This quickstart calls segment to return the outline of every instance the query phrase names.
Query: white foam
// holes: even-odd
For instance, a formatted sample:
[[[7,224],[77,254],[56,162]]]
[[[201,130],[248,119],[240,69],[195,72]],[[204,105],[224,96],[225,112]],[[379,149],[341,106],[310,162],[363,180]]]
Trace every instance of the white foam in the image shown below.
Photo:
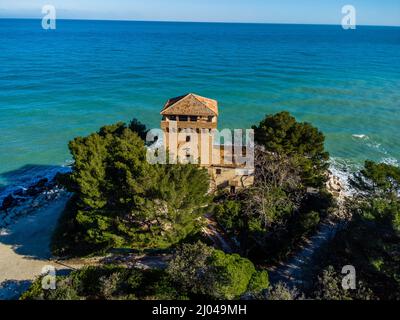
[[[338,178],[340,182],[344,189],[343,192],[346,195],[352,195],[353,191],[350,186],[349,179],[355,172],[361,169],[362,165],[356,162],[352,162],[352,161],[341,158],[331,157],[330,161],[330,165],[329,169],[334,176]]]
[[[56,167],[52,167],[46,170],[37,170],[36,172],[34,167],[28,172],[24,172],[22,177],[18,180],[18,176],[15,183],[9,185],[3,189],[0,193],[0,205],[5,197],[17,191],[21,190],[25,190],[31,186],[34,185],[42,179],[46,178],[50,181],[59,173],[66,173],[71,171],[70,167],[66,165]]]
[[[368,139],[370,138],[366,135],[364,134],[353,134],[352,136],[353,138],[362,139]]]
[[[389,157],[387,158],[383,158],[382,161],[383,163],[394,166],[399,167],[400,165],[398,160],[394,158]]]

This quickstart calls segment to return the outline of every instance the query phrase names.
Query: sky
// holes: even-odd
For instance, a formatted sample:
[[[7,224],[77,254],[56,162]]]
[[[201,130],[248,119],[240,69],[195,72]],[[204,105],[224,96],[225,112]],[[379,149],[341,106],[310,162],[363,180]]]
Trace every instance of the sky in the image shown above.
[[[357,25],[389,25],[400,26],[400,0],[115,0],[111,1],[107,0],[0,0],[0,18],[42,18],[41,7],[47,4],[54,5],[57,11],[57,19],[88,19],[111,20],[180,21],[209,22],[241,22],[264,23],[295,23],[318,24],[340,24],[343,16],[341,10],[344,5],[353,5],[356,9]]]

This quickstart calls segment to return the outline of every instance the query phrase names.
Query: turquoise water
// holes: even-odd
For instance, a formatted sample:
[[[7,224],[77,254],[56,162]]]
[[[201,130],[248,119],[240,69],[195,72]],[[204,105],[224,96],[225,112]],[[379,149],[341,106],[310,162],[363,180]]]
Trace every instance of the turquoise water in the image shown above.
[[[0,185],[24,181],[40,169],[45,170],[67,163],[71,159],[66,145],[73,137],[90,133],[105,124],[137,118],[151,127],[159,127],[159,112],[167,98],[191,92],[217,99],[220,104],[220,127],[243,128],[258,122],[265,114],[285,110],[292,112],[298,119],[311,122],[322,130],[327,138],[327,147],[337,163],[356,164],[368,159],[398,163],[400,155],[400,28],[380,27],[360,27],[356,30],[344,30],[339,26],[171,23],[83,21],[57,21],[57,30],[42,30],[40,20],[0,20]]]

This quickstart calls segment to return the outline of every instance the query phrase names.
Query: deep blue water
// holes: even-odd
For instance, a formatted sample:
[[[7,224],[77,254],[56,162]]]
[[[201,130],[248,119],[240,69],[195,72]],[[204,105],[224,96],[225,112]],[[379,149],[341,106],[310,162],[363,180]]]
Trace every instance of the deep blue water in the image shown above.
[[[288,110],[301,120],[311,122],[322,130],[327,138],[327,147],[336,162],[354,164],[370,159],[398,163],[400,154],[400,27],[359,27],[355,30],[343,30],[340,26],[240,24],[76,21],[57,21],[57,30],[42,30],[40,20],[0,20],[0,185],[12,183],[23,172],[31,176],[34,171],[30,165],[41,165],[41,169],[64,164],[71,159],[66,145],[73,137],[90,133],[105,124],[137,118],[151,127],[159,127],[159,111],[168,98],[190,92],[217,99],[220,104],[220,127],[240,128],[249,127],[260,120],[265,114]]]

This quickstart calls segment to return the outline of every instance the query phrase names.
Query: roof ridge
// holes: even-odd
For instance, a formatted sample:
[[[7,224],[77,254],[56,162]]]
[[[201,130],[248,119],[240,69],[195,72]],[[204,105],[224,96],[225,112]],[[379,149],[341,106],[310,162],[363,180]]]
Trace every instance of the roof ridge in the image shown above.
[[[203,107],[209,110],[218,117],[218,108],[217,104],[218,104],[217,100],[204,97],[192,92],[187,93],[181,96],[169,99],[165,105],[161,112],[161,114],[165,112],[169,109],[185,101],[190,98],[191,99],[192,99],[198,103]]]
[[[198,98],[199,97],[201,97],[201,98],[211,100],[205,97],[202,97],[198,95],[194,94],[195,93],[190,93],[190,95],[191,95],[198,101],[203,105],[208,108],[210,107],[205,103],[205,102]]]

